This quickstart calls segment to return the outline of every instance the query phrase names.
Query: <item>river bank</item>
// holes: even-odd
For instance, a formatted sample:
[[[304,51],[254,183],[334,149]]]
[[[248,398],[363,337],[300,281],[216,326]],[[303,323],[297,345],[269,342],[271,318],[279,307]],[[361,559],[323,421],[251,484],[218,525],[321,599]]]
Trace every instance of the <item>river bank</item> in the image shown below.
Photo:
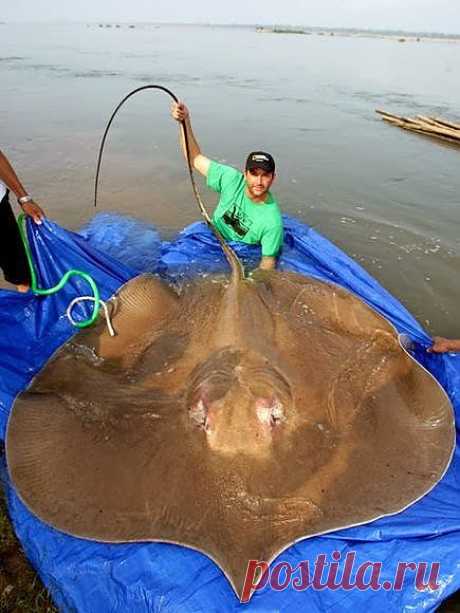
[[[309,35],[339,37],[381,39],[400,42],[433,42],[460,43],[460,36],[454,35],[433,34],[427,33],[396,32],[347,30],[326,28],[322,29],[295,26],[257,26],[255,29],[257,33],[274,34]]]
[[[0,613],[57,613],[47,590],[43,586],[38,576],[27,560],[19,542],[14,534],[7,511],[5,495],[0,481]],[[3,457],[3,452],[0,448],[0,462]]]

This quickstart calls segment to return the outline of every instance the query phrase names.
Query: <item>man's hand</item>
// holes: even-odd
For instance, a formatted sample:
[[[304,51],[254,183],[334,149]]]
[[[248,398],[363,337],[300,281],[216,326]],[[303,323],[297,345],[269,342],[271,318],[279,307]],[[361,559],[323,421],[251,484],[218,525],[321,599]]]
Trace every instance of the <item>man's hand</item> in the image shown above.
[[[26,215],[31,216],[35,223],[40,224],[45,217],[45,215],[41,207],[32,200],[22,205],[22,209]]]
[[[276,266],[276,257],[268,256],[262,256],[262,257],[259,264],[259,268],[263,270],[274,270]]]
[[[433,345],[427,349],[427,352],[432,353],[442,353],[452,351],[460,352],[460,340],[453,339],[449,339],[435,336],[433,339]]]
[[[195,137],[190,122],[190,115],[187,107],[183,102],[174,103],[171,107],[171,114],[174,119],[179,122],[186,121],[185,128],[188,138],[189,156],[192,167],[206,177],[208,173],[210,165],[210,160],[200,152],[201,150]],[[181,142],[184,155],[187,160],[187,153],[184,139],[184,135],[181,129]]]
[[[183,102],[173,103],[171,110],[171,114],[174,119],[180,122],[186,120],[190,115],[189,111],[186,105]]]

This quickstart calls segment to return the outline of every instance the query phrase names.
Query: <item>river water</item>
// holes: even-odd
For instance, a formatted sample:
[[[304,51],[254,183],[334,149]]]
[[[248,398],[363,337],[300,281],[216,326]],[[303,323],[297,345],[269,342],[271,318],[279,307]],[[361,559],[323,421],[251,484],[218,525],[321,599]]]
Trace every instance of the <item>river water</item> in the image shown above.
[[[459,267],[460,149],[397,129],[382,122],[375,112],[376,107],[401,115],[438,115],[460,122],[460,43],[430,40],[400,42],[391,38],[257,33],[253,28],[143,25],[101,27],[97,24],[1,24],[0,29],[0,103],[1,147],[13,162],[27,188],[45,208],[48,216],[70,229],[77,229],[94,214],[92,199],[97,150],[106,123],[114,107],[129,90],[152,82],[171,89],[190,106],[195,133],[206,156],[240,167],[248,151],[258,149],[270,150],[277,160],[277,180],[273,187],[283,210],[316,228],[355,258],[411,311],[431,333],[460,336],[460,322],[457,316],[460,293]],[[169,116],[170,100],[162,93],[147,91],[132,98],[114,122],[106,146],[100,185],[99,210],[116,210],[155,223],[165,238],[199,217],[178,143],[178,126]],[[215,195],[203,187],[202,196],[211,209],[216,200]]]

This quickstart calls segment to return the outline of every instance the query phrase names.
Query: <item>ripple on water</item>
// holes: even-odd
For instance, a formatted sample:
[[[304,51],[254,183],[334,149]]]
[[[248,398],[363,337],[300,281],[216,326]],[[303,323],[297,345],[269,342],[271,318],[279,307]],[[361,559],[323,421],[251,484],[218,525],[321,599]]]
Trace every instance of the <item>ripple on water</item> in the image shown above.
[[[16,56],[8,56],[4,57],[0,57],[0,62],[14,62],[23,61],[27,59],[26,57]]]
[[[72,72],[71,75],[76,78],[93,78],[121,76],[122,73],[116,71],[112,71],[98,70],[94,69],[87,71],[80,71]]]

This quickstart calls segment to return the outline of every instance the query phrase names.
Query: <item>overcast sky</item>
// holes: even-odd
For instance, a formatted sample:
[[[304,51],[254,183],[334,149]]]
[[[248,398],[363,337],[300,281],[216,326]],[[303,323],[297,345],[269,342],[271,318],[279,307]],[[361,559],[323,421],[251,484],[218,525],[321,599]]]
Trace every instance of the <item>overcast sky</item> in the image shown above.
[[[0,15],[0,21],[48,21],[52,20],[81,21],[155,21],[229,23],[298,24],[314,26],[353,27],[380,29],[396,29],[460,33],[460,0],[234,0],[228,1],[208,0],[19,0],[9,2],[3,0]]]

